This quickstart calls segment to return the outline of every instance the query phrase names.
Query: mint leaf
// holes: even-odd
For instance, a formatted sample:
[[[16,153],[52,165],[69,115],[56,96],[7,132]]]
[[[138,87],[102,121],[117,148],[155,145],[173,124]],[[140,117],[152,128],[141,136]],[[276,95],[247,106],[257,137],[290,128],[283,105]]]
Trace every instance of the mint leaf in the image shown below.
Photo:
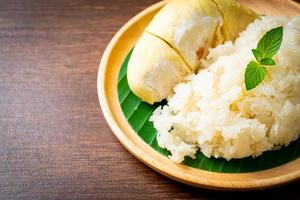
[[[265,58],[271,58],[277,53],[280,48],[282,42],[283,32],[283,28],[281,25],[280,27],[274,28],[267,32],[259,42],[256,49],[257,50],[261,52],[262,52],[262,59]]]
[[[263,56],[262,52],[256,49],[252,49],[252,53],[253,53],[257,61],[260,62]]]
[[[264,80],[267,73],[267,68],[263,65],[275,65],[275,61],[271,58],[279,51],[282,42],[283,32],[283,28],[282,26],[269,30],[263,37],[262,37],[258,44],[256,49],[252,49],[252,51],[257,61],[258,62],[252,61],[250,61],[250,62],[247,66],[244,77],[245,79],[246,91],[250,90],[254,88]]]
[[[275,65],[275,61],[271,58],[265,58],[261,60],[261,64],[266,65]]]
[[[247,66],[245,74],[245,81],[246,89],[247,91],[252,89],[259,85],[264,79],[266,75],[267,72],[266,67],[265,67],[254,61],[251,61]]]

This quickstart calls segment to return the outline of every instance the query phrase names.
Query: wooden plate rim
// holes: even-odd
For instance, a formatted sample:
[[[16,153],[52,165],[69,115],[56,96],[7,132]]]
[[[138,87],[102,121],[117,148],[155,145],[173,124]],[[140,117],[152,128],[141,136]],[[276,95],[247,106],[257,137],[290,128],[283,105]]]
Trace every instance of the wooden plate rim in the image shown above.
[[[136,36],[130,38],[132,34],[136,34],[132,31],[133,27],[139,28],[139,21],[146,17],[150,17],[147,15],[152,15],[164,5],[168,1],[161,1],[149,7],[127,22],[115,35],[107,47],[102,57],[98,71],[97,86],[99,100],[104,117],[115,135],[126,149],[137,158],[150,167],[160,173],[172,179],[180,182],[198,187],[222,190],[259,190],[277,186],[300,179],[300,158],[286,164],[266,170],[248,173],[223,173],[211,172],[194,168],[179,164],[174,163],[167,158],[157,152],[145,143],[135,132],[130,126],[123,114],[118,100],[117,89],[118,76],[120,68],[125,58],[138,37]],[[125,36],[129,37],[128,42],[125,38]]]

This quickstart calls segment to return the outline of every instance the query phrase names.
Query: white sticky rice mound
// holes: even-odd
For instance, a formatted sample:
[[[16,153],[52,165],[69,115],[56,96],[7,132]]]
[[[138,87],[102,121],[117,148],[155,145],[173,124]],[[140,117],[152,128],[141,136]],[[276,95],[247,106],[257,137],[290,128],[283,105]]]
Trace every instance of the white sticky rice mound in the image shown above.
[[[290,19],[283,17],[263,17],[250,24],[234,43],[228,42],[215,48],[211,49],[206,59],[202,61],[205,69],[200,70],[198,74],[194,74],[187,77],[185,82],[178,84],[174,87],[174,95],[169,97],[167,105],[156,109],[150,119],[153,123],[158,132],[157,139],[159,146],[171,152],[170,159],[178,163],[183,162],[185,155],[195,159],[195,154],[199,148],[206,157],[222,157],[228,160],[234,158],[255,157],[261,155],[265,151],[278,149],[282,146],[286,146],[299,137],[300,129],[300,32],[300,16]],[[274,58],[276,66],[268,67],[268,74],[265,80],[259,86],[252,90],[246,92],[244,80],[245,69],[250,60],[255,60],[251,50],[255,48],[258,42],[266,32],[278,26],[284,26],[283,41],[280,49]]]

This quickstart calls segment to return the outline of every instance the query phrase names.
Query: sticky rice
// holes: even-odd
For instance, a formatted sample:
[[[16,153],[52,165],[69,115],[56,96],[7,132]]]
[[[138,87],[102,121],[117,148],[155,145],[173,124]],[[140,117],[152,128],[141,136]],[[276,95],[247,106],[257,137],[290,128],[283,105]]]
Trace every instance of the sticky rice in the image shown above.
[[[203,68],[196,74],[187,76],[184,82],[177,84],[174,88],[174,94],[167,99],[167,105],[156,109],[150,119],[157,130],[157,139],[159,146],[171,152],[170,159],[178,163],[183,162],[185,155],[195,159],[195,153],[199,150],[207,157],[223,158],[227,160],[251,156],[255,157],[260,155],[265,151],[278,149],[282,146],[286,146],[299,137],[300,127],[300,16],[290,19],[283,17],[261,17],[247,27],[234,42],[229,41],[210,50],[206,59],[202,61]],[[269,67],[266,79],[257,87],[249,91],[245,89],[244,73],[247,65],[250,61],[255,59],[251,51],[266,32],[278,26],[283,26],[283,41],[280,49],[274,57],[276,65]]]

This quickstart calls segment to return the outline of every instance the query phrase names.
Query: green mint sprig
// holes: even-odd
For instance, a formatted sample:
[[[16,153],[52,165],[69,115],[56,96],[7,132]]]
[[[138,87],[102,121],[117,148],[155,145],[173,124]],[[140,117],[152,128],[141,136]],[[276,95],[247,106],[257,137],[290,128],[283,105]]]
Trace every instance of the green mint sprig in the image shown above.
[[[256,61],[250,61],[248,65],[247,66],[245,73],[245,81],[246,89],[247,91],[252,89],[259,85],[265,78],[266,74],[267,74],[267,70],[266,66],[270,66],[275,65],[275,61],[271,58],[279,51],[282,42],[283,32],[283,28],[282,26],[269,30],[263,37],[262,37],[257,46],[256,49],[252,49],[253,54],[256,59]]]

